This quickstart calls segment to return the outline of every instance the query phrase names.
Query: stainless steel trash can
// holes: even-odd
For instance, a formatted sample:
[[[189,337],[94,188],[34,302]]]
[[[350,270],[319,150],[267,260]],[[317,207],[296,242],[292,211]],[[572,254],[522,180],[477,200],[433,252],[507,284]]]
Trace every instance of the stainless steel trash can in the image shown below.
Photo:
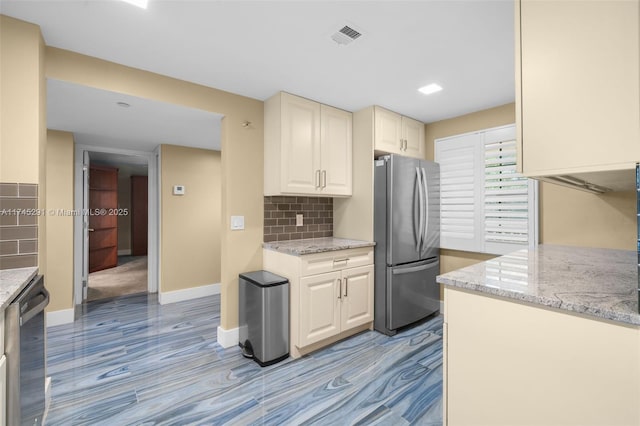
[[[278,362],[288,357],[289,353],[289,281],[285,278],[266,271],[263,270],[239,274],[239,344],[243,351],[243,355],[254,359],[260,366],[267,366]]]

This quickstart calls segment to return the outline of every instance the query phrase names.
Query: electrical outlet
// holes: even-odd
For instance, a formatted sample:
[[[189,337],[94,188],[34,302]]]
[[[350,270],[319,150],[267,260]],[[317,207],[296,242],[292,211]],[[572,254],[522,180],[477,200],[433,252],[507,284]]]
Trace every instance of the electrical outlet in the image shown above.
[[[303,214],[296,214],[296,226],[303,226]]]

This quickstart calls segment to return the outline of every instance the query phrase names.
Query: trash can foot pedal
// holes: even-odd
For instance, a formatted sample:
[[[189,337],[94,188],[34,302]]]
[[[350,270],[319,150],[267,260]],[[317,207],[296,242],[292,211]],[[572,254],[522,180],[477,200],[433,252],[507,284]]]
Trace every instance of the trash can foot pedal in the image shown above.
[[[250,342],[248,340],[242,345],[243,344],[240,345],[242,349],[242,355],[246,358],[254,359],[254,354],[253,349]]]

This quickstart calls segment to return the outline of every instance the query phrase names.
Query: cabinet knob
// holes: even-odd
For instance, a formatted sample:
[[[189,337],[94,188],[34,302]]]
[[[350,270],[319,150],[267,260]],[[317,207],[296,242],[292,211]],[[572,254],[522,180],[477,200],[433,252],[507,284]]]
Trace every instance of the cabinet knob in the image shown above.
[[[348,295],[348,278],[345,278],[344,280],[345,284],[345,288],[344,297],[347,297]]]
[[[338,279],[339,287],[338,299],[342,299],[342,280],[340,279]]]

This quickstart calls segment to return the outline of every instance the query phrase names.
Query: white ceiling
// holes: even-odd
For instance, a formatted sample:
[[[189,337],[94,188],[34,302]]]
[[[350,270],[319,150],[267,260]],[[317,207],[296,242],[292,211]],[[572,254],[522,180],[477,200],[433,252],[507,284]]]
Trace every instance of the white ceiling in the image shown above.
[[[77,143],[97,146],[105,146],[150,151],[160,144],[169,144],[216,150],[220,150],[220,139],[221,115],[215,114],[209,112],[88,87],[53,79],[47,79],[47,127],[51,129],[69,131],[73,132]],[[131,105],[126,108],[119,106],[118,101]]]
[[[352,111],[376,104],[425,122],[432,122],[514,101],[514,63],[513,2],[509,0],[335,1],[168,1],[150,0],[148,9],[144,10],[120,1],[30,1],[0,0],[1,13],[40,25],[46,44],[262,100],[282,90]],[[329,36],[345,24],[352,25],[364,34],[349,46],[339,47]],[[416,89],[431,82],[439,83],[445,90],[430,96],[421,95]]]

